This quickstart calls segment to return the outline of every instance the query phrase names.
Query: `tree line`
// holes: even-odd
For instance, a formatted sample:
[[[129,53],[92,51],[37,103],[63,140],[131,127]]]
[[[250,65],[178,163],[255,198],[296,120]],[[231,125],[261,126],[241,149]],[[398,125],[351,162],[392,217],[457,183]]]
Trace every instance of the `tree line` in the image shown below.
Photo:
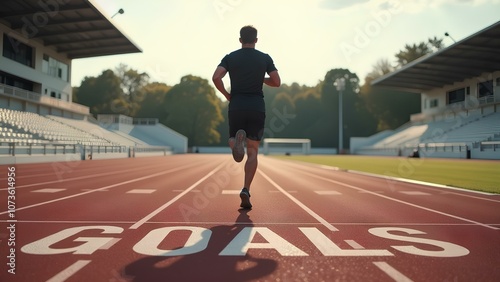
[[[328,71],[323,79],[314,86],[299,85],[298,83],[286,84],[273,88],[264,85],[264,96],[267,112],[264,137],[283,138],[310,138],[313,147],[338,147],[339,117],[339,91],[335,85],[337,78],[344,78],[345,86],[343,93],[343,145],[348,148],[350,137],[366,137],[383,130],[394,129],[408,122],[410,115],[420,112],[420,95],[392,90],[385,90],[371,87],[372,80],[391,72],[422,56],[443,48],[442,40],[435,37],[416,44],[408,44],[395,55],[395,65],[385,58],[379,60],[373,65],[373,69],[361,82],[358,76],[348,69],[338,68]],[[226,146],[228,137],[227,110],[228,102],[221,100],[207,79],[191,75],[184,76],[177,84],[170,86],[161,82],[151,82],[147,74],[121,64],[114,70],[106,69],[98,77],[85,77],[79,86],[73,89],[73,100],[89,107],[92,115],[105,114],[120,114],[138,118],[158,118],[161,123],[188,137],[188,146]]]

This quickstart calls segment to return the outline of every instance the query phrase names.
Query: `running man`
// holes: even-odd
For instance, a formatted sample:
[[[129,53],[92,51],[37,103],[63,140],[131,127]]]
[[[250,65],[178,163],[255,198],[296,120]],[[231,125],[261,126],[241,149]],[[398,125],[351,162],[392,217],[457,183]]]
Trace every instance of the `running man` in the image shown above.
[[[229,102],[228,113],[229,131],[230,135],[229,143],[235,162],[241,162],[245,154],[244,146],[246,142],[247,152],[247,159],[245,165],[244,185],[240,193],[241,207],[247,209],[251,209],[250,196],[250,186],[256,172],[258,162],[257,158],[259,146],[264,132],[265,116],[265,106],[263,94],[263,84],[278,88],[281,83],[280,77],[271,57],[267,54],[254,49],[257,42],[257,30],[252,26],[243,26],[240,31],[240,38],[241,48],[225,56],[215,70],[212,79],[216,87],[226,98]],[[226,90],[222,79],[229,71],[231,94]]]

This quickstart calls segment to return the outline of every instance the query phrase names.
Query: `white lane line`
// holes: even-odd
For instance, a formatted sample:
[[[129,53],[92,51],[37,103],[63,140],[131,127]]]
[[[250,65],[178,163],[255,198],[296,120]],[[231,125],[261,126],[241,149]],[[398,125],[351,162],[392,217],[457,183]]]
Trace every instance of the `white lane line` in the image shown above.
[[[269,182],[291,200],[310,215],[331,231],[338,231],[338,229],[336,228],[324,219],[309,208],[289,193],[275,182],[261,170],[259,169],[258,168],[258,172]]]
[[[179,193],[181,193],[185,191],[183,190],[178,189],[176,190],[172,190],[172,192]],[[197,193],[201,192],[201,190],[197,190],[195,189],[190,191],[191,192]]]
[[[239,195],[241,191],[242,190],[222,190],[222,192],[221,193],[225,195],[232,195],[237,194]]]
[[[48,204],[84,195],[111,188],[123,185],[140,181],[147,179],[152,178],[165,174],[171,173],[177,171],[186,169],[188,167],[192,167],[192,165],[185,165],[187,166],[177,167],[177,168],[161,172],[139,178],[110,185],[92,190],[72,195],[51,200],[27,206],[17,208],[16,211],[27,209]],[[3,211],[5,212],[0,212],[0,215],[8,213],[8,211]]]
[[[408,202],[397,199],[387,196],[372,192],[368,190],[358,187],[341,182],[333,180],[327,178],[303,171],[301,172],[305,174],[313,177],[319,179],[342,186],[360,191],[363,191],[369,194],[383,198],[389,200],[410,206],[441,215],[468,222],[494,230],[500,230],[499,228],[482,223],[472,220],[458,216],[439,211]]]
[[[397,282],[412,282],[412,280],[407,277],[403,274],[385,262],[373,262],[373,264]]]
[[[69,181],[79,180],[91,178],[95,178],[97,177],[111,175],[116,174],[120,174],[126,172],[130,172],[138,170],[136,169],[138,168],[134,168],[132,169],[124,170],[117,172],[115,171],[97,174],[88,175],[77,177],[63,179],[63,178],[56,180],[48,181],[44,182],[40,182],[29,184],[24,185],[16,186],[16,189],[21,188],[23,188],[35,186],[39,186],[49,184],[59,183]],[[0,191],[9,189],[7,188],[1,188]],[[142,168],[145,169],[145,167]]]
[[[403,222],[399,223],[389,222],[354,222],[348,223],[342,222],[344,223],[335,223],[335,225],[348,226],[406,226],[410,227],[421,226],[458,227],[465,226],[476,226],[476,224],[466,223],[456,223],[452,224],[446,223],[413,223]],[[92,221],[70,220],[0,220],[0,223],[7,223],[12,222],[23,223],[46,224],[122,224],[127,225],[134,224],[136,221]],[[263,225],[263,226],[270,225],[314,226],[322,224],[321,223],[311,222],[296,222],[292,223],[274,222],[267,222],[257,223],[251,223],[256,226]],[[207,221],[203,221],[199,222],[189,222],[190,224],[197,225],[239,225],[237,224],[246,225],[251,224],[249,223],[228,222],[220,221],[215,222]],[[173,224],[175,225],[184,224],[187,222],[181,221],[149,221],[144,224]],[[500,224],[490,224],[492,225],[496,225],[500,227]]]
[[[14,222],[24,223],[49,224],[131,224],[135,222],[136,221],[90,221],[70,220],[19,220]],[[0,222],[8,222],[12,220],[10,220],[0,220]]]
[[[157,190],[155,189],[132,189],[134,190],[130,190],[125,193],[136,194],[150,194],[155,192]]]
[[[326,191],[322,190],[324,191],[314,191],[316,194],[321,195],[342,195],[342,193],[335,191]]]
[[[325,165],[319,165],[320,167],[324,169],[329,170],[339,171],[340,169],[338,167],[334,167]]]
[[[91,260],[78,260],[67,268],[57,274],[51,278],[46,281],[47,282],[61,282],[66,280],[77,272],[91,262]]]
[[[53,193],[60,192],[68,189],[47,188],[44,189],[34,190],[30,192],[41,193]]]
[[[227,162],[223,162],[205,176],[179,194],[175,197],[146,216],[128,228],[131,229],[136,229],[138,228],[145,223],[150,219],[156,215],[175,202],[183,196],[188,193],[197,186],[211,176],[221,168]]]
[[[81,191],[91,191],[94,189],[81,189]],[[109,190],[100,190],[97,192],[109,192]]]
[[[418,191],[400,191],[400,193],[408,195],[418,196],[425,195],[432,195],[429,193]]]
[[[445,189],[458,191],[464,193],[449,192],[449,194],[465,197],[494,202],[500,202],[500,200],[469,195],[470,194],[477,194],[489,196],[499,197],[499,194],[492,193],[450,186],[428,182],[413,180],[405,178],[392,177],[388,175],[377,174],[364,172],[353,170],[343,170],[349,173],[363,175],[371,177],[380,178],[388,180],[393,180],[402,182],[406,183],[415,184],[423,186],[430,186],[428,187],[423,187],[425,189],[430,189],[429,187],[435,188],[441,188]],[[280,160],[284,163],[302,170],[304,166],[309,167],[316,167],[329,170],[340,170],[339,168],[302,162],[298,161],[290,161]]]

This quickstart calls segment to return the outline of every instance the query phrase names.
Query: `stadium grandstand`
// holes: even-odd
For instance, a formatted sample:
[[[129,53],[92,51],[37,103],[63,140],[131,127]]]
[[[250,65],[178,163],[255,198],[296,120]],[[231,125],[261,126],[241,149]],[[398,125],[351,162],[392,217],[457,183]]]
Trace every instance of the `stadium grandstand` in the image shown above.
[[[71,63],[73,59],[142,52],[142,50],[117,27],[110,20],[93,1],[83,0],[49,1],[28,0],[22,1],[4,0],[0,7],[0,43],[2,53],[0,57],[0,163],[10,163],[99,158],[129,157],[187,152],[187,138],[172,130],[158,123],[158,119],[143,119],[134,121],[132,118],[113,114],[99,121],[92,117],[88,107],[72,102]]]
[[[446,48],[420,58],[397,70],[373,81],[373,87],[396,89],[421,95],[421,113],[412,115],[408,123],[393,131],[385,131],[366,138],[351,138],[351,153],[356,154],[368,155],[409,156],[418,151],[420,157],[491,159],[500,159],[500,21]]]

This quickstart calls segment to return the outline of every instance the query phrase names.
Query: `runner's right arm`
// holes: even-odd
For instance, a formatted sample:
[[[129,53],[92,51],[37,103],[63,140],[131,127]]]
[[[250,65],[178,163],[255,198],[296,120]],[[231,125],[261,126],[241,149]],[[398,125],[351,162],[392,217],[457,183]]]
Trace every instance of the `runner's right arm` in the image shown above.
[[[222,80],[222,78],[226,75],[227,71],[224,67],[220,66],[218,66],[215,71],[213,75],[212,80],[216,88],[225,96],[228,101],[230,101],[231,97],[230,93],[225,89],[224,83]]]
[[[279,74],[277,70],[276,70],[269,73],[269,77],[264,78],[264,83],[269,86],[274,87],[279,87],[281,84],[281,80]]]

